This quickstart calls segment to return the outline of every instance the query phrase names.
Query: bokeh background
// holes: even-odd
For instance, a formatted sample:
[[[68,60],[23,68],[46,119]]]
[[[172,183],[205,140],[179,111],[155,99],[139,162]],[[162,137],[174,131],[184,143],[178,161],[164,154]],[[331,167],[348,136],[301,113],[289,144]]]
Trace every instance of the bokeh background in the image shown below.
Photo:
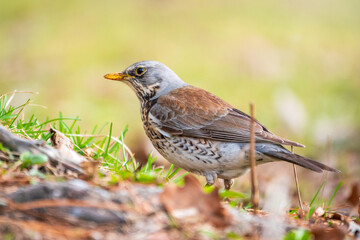
[[[219,96],[238,108],[248,113],[250,100],[255,103],[257,118],[276,134],[307,145],[306,149],[297,149],[296,152],[329,164],[343,171],[342,175],[328,175],[336,184],[341,180],[348,183],[359,180],[360,128],[360,2],[356,0],[338,1],[333,0],[305,1],[301,0],[281,1],[237,1],[233,0],[213,1],[167,1],[163,0],[101,1],[76,0],[69,1],[2,1],[0,11],[0,94],[16,90],[34,91],[39,94],[20,95],[15,99],[20,103],[31,96],[34,105],[26,109],[28,115],[35,113],[41,118],[56,117],[60,111],[67,117],[79,116],[82,120],[80,125],[89,132],[95,124],[114,123],[114,135],[119,135],[125,126],[129,125],[126,141],[132,146],[150,151],[142,129],[137,98],[127,86],[103,79],[103,74],[121,71],[134,62],[142,60],[157,60],[166,64],[188,83],[205,89]],[[285,169],[290,175],[292,170],[290,164],[274,164],[259,168],[263,183]],[[300,170],[303,189],[318,187],[326,176]]]

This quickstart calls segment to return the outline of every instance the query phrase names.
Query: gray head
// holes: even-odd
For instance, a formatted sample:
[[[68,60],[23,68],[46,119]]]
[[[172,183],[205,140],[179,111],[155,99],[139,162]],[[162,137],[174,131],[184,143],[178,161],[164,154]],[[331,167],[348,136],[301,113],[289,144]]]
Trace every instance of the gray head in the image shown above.
[[[155,61],[142,61],[133,64],[123,71],[123,72],[105,75],[104,77],[108,79],[113,80],[122,81],[128,85],[134,90],[138,97],[141,102],[146,101],[154,99],[166,94],[171,91],[177,88],[189,85],[184,82],[169,68],[163,64],[159,62]]]

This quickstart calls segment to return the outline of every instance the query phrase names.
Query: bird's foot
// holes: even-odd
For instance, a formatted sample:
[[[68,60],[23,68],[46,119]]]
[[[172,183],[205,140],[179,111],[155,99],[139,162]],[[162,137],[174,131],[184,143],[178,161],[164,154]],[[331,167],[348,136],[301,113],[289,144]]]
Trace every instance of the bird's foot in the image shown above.
[[[234,184],[234,180],[232,179],[224,179],[224,185],[226,190],[230,190],[233,184]]]
[[[206,183],[207,181],[206,185],[209,186],[213,185],[214,184],[216,179],[217,179],[217,174],[214,172],[207,172],[206,174],[205,172]]]

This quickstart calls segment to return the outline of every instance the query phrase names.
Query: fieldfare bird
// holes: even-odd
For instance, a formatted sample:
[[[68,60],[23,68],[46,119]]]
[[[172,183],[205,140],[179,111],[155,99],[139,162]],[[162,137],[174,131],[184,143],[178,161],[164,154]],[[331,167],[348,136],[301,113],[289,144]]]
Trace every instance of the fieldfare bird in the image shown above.
[[[172,70],[163,64],[155,61],[142,61],[132,65],[120,73],[108,74],[103,77],[107,79],[124,82],[134,90],[140,102],[141,108],[141,116],[145,132],[156,149],[171,163],[188,171],[205,176],[208,185],[212,185],[217,178],[224,179],[225,189],[230,189],[233,179],[245,173],[250,167],[249,150],[251,117],[245,113],[235,108],[218,97],[202,89],[190,85],[181,80]],[[286,145],[300,147],[305,147],[298,143],[281,138],[272,133],[260,122],[255,121],[255,147],[256,163],[259,164],[281,160],[299,165],[316,172],[324,170],[335,172],[339,171],[319,162],[293,153],[281,145]]]

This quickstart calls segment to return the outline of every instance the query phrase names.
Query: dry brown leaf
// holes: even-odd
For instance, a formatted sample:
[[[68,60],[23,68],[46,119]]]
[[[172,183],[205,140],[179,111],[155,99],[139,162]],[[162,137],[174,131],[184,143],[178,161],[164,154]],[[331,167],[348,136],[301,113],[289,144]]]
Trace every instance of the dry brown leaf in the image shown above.
[[[313,235],[315,240],[341,240],[345,239],[346,234],[346,230],[345,230],[342,228],[336,226],[334,227],[327,227],[323,225],[316,225],[311,228],[311,231]]]
[[[344,215],[340,213],[336,212],[332,213],[329,213],[327,217],[328,219],[337,220],[343,222],[345,221],[347,217]]]
[[[167,185],[160,197],[160,199],[166,210],[175,218],[181,220],[186,220],[186,222],[198,223],[209,222],[214,226],[219,228],[223,228],[227,226],[231,223],[231,216],[221,204],[217,187],[213,192],[209,194],[204,193],[198,180],[192,175],[187,175],[185,178],[185,183],[184,187],[178,187],[174,185]]]
[[[96,151],[92,148],[88,147],[83,150],[83,151],[85,155],[85,156],[90,157],[92,157],[95,152]]]
[[[359,196],[360,198],[359,188],[357,183],[353,183],[352,186],[351,192],[347,199],[346,200],[347,202],[351,204],[351,206],[355,207],[359,205]]]
[[[161,240],[178,239],[182,239],[180,234],[175,231],[171,231],[167,230],[165,231],[161,231],[153,233],[152,233],[148,235],[147,236],[146,240]]]
[[[93,179],[93,180],[96,180],[97,174],[97,172],[99,168],[100,162],[98,161],[90,161],[92,160],[88,161],[82,162],[81,166],[85,173],[85,175],[80,177],[82,179],[89,180]],[[96,178],[94,179],[92,178]]]

